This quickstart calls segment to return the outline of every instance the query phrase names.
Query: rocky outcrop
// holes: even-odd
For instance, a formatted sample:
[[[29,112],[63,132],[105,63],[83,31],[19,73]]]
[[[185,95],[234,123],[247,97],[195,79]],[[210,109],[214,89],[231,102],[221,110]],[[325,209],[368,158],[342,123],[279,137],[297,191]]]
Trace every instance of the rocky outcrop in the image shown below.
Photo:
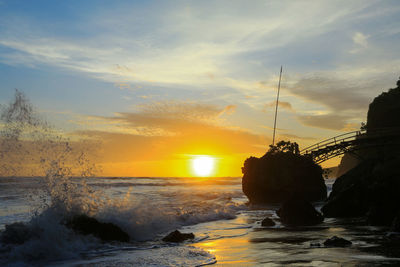
[[[92,235],[100,239],[105,242],[115,241],[124,242],[128,242],[130,239],[128,234],[123,231],[117,226],[115,224],[99,222],[97,219],[90,217],[86,215],[77,215],[67,220],[66,225],[69,229],[70,228],[79,234],[86,235]]]
[[[382,138],[379,138],[383,140],[379,146],[363,148],[362,153],[364,160],[354,168],[337,179],[334,184],[332,191],[327,202],[322,209],[323,212],[326,217],[355,217],[364,216],[369,224],[374,225],[397,225],[396,218],[400,212],[398,205],[400,202],[400,157],[399,153],[400,145],[400,138],[395,135],[391,136]],[[396,88],[390,90],[375,98],[371,104],[368,112],[367,131],[367,135],[372,134],[376,128],[391,127],[395,129],[400,126],[400,94],[399,81]]]
[[[285,149],[290,142],[283,142],[283,146],[279,147],[280,142],[277,147],[272,147],[262,158],[251,157],[245,160],[243,170],[242,188],[244,193],[252,204],[281,203],[291,198],[295,195],[304,197],[307,201],[318,201],[326,199],[327,192],[322,173],[321,167],[313,162],[311,158],[299,154],[297,150],[293,150]]]
[[[400,164],[400,158],[398,157],[389,160],[379,161],[371,159],[365,161],[344,175],[338,178],[333,186],[333,190],[327,202],[321,209],[326,217],[356,217],[365,216],[369,224],[376,225],[391,225],[400,210],[398,203],[400,203],[400,171],[398,167]]]
[[[336,177],[339,177],[343,175],[355,167],[360,163],[360,159],[355,156],[354,155],[349,153],[345,153],[340,162],[337,172]]]
[[[285,202],[282,206],[277,212],[277,214],[280,218],[282,223],[286,225],[295,226],[305,226],[314,225],[322,223],[324,219],[321,213],[316,210],[311,203],[307,202],[304,198],[298,197],[293,197],[293,198]]]
[[[175,243],[182,242],[189,239],[194,239],[195,237],[193,233],[181,233],[180,231],[176,230],[170,233],[162,239],[163,241],[168,242],[173,242]]]
[[[388,92],[383,92],[381,95],[377,96],[369,106],[368,114],[367,119],[367,131],[373,130],[378,128],[393,127],[400,127],[400,79],[397,83],[397,88],[389,89]]]

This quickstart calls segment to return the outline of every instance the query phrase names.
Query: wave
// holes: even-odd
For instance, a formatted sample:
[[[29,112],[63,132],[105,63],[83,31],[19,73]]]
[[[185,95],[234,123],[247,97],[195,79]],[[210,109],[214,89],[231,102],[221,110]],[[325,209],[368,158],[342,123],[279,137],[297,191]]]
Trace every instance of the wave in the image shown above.
[[[245,207],[228,201],[223,204],[217,204],[205,206],[192,204],[190,207],[176,207],[172,208],[164,207],[146,202],[135,202],[128,205],[123,201],[113,203],[98,210],[94,217],[103,222],[110,222],[115,224],[128,233],[132,241],[139,245],[146,241],[160,242],[161,237],[168,232],[182,227],[199,223],[225,219],[232,219],[236,217],[237,211]],[[21,227],[17,227],[12,234],[14,238],[23,238],[22,244],[16,244],[0,242],[0,264],[14,264],[20,261],[31,263],[38,262],[48,262],[56,260],[63,260],[79,258],[82,253],[100,248],[105,245],[93,237],[77,235],[71,230],[66,227],[62,222],[66,215],[52,208],[50,208],[31,218],[32,219]]]
[[[131,182],[124,182],[102,183],[91,182],[87,183],[91,186],[104,187],[121,187],[142,186],[152,186],[157,187],[178,186],[199,186],[220,185],[238,185],[242,183],[240,182],[218,182],[198,183],[174,183],[170,182],[158,183],[154,183],[148,182],[150,183],[143,182],[145,183]]]

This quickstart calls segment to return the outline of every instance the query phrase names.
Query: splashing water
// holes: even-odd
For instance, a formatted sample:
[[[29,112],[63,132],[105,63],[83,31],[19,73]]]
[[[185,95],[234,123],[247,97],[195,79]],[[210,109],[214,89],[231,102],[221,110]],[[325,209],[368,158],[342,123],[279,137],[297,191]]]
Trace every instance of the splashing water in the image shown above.
[[[110,197],[99,188],[95,189],[86,183],[86,178],[93,177],[98,168],[90,159],[87,151],[93,151],[91,144],[82,140],[71,140],[61,133],[57,131],[41,118],[25,95],[16,89],[14,101],[8,105],[1,108],[0,121],[0,177],[36,176],[41,182],[43,191],[39,196],[41,204],[34,209],[32,217],[28,223],[22,224],[14,224],[11,232],[17,237],[23,239],[22,243],[9,245],[2,242],[0,233],[0,264],[21,259],[29,262],[37,260],[53,260],[79,257],[80,253],[103,245],[94,238],[89,236],[79,236],[65,226],[63,222],[76,214],[85,214],[96,218],[103,222],[112,222],[128,233],[133,241],[152,240],[162,233],[187,225],[214,220],[234,218],[238,207],[230,201],[230,197],[218,204],[214,199],[206,204],[200,204],[193,200],[193,195],[179,194],[180,198],[176,195],[171,195],[175,202],[171,205],[160,206],[148,198],[135,198],[129,189],[124,196],[116,197]]]
[[[7,106],[3,107],[0,117],[1,121],[0,142],[0,176],[42,176],[48,198],[51,203],[45,203],[43,208],[52,208],[62,213],[93,213],[101,202],[100,197],[83,182],[80,184],[75,183],[71,180],[73,176],[86,177],[93,176],[96,166],[89,161],[86,154],[82,150],[83,148],[87,149],[87,146],[80,140],[73,142],[59,133],[46,122],[40,118],[30,102],[22,92],[16,90],[14,101]]]

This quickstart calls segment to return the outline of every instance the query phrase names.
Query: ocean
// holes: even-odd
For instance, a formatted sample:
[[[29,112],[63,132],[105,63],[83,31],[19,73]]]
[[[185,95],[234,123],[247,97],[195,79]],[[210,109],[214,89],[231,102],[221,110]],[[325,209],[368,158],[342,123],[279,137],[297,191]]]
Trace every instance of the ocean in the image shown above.
[[[17,222],[25,222],[29,228],[29,233],[16,231],[15,235],[30,235],[29,239],[21,244],[0,244],[0,266],[203,266],[207,265],[246,266],[376,266],[400,264],[400,259],[380,248],[379,241],[385,233],[383,228],[359,225],[356,220],[325,219],[323,224],[311,227],[286,227],[280,224],[275,212],[278,206],[249,206],[241,188],[241,178],[168,178],[146,177],[72,178],[62,185],[50,189],[54,191],[49,193],[49,183],[43,178],[13,177],[0,178],[0,229],[4,231],[5,225]],[[131,239],[130,243],[103,243],[91,236],[77,235],[60,222],[64,209],[60,206],[55,206],[49,195],[61,197],[64,205],[80,205],[80,211],[84,210],[101,221],[114,223],[128,233]],[[161,240],[167,233],[176,230],[195,233],[195,239],[180,244],[166,243]],[[350,248],[330,248],[313,246],[335,235],[343,237],[354,242]],[[278,223],[272,227],[262,227],[260,221],[267,216],[272,218]],[[81,193],[86,191],[85,199],[70,193],[78,188]],[[334,180],[330,179],[326,181],[330,191]],[[58,189],[64,192],[53,192]]]

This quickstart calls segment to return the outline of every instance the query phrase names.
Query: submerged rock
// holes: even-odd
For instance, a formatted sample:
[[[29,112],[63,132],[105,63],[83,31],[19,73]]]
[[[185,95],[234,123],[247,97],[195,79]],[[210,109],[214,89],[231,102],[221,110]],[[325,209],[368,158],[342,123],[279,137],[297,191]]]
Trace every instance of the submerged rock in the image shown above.
[[[18,223],[14,223],[5,226],[5,230],[0,234],[0,241],[4,244],[22,244],[27,241],[31,238],[33,234],[30,228],[25,224],[21,222],[16,222]]]
[[[266,227],[275,226],[275,222],[271,219],[268,217],[266,217],[266,218],[262,220],[261,225]]]
[[[281,208],[277,211],[277,215],[281,218],[282,223],[286,225],[297,226],[304,226],[315,225],[323,222],[324,219],[321,213],[316,210],[311,203],[307,202],[304,198],[298,197],[294,197],[283,204]]]
[[[243,170],[242,188],[244,193],[252,204],[281,203],[289,199],[294,195],[300,195],[309,201],[326,200],[327,190],[322,174],[322,168],[313,161],[311,157],[300,155],[297,143],[280,141],[276,146],[271,146],[270,150],[261,158],[251,157],[245,160]]]
[[[176,230],[170,233],[162,239],[163,241],[168,242],[176,242],[174,243],[182,242],[188,239],[194,239],[195,237],[193,233],[181,233],[180,231]]]
[[[352,244],[352,242],[340,237],[334,236],[325,241],[324,244],[327,247],[342,247],[351,246]]]
[[[120,229],[119,227],[114,224],[110,223],[106,223],[100,222],[96,219],[85,215],[78,215],[73,217],[66,222],[66,226],[70,228],[79,234],[86,235],[92,235],[106,242],[115,241],[124,242],[128,242],[130,239],[128,234]]]
[[[310,242],[310,247],[313,248],[317,248],[321,247],[321,244],[318,242],[312,242],[311,244]]]

